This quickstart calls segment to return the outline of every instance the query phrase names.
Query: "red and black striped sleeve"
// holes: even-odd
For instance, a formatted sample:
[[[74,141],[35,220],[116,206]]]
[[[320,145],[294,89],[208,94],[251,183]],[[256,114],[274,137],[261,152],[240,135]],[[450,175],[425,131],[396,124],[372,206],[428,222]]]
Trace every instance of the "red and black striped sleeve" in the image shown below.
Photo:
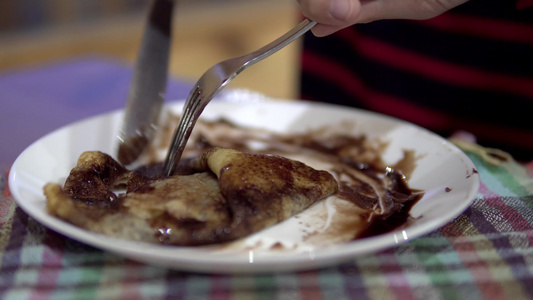
[[[471,0],[465,4],[433,19],[421,21],[399,20],[386,20],[352,26],[328,37],[318,38],[309,35],[305,36],[301,64],[301,98],[358,107],[394,116],[422,126],[444,136],[448,136],[460,129],[475,134],[480,145],[499,148],[510,152],[519,159],[533,161],[533,0],[493,0]]]

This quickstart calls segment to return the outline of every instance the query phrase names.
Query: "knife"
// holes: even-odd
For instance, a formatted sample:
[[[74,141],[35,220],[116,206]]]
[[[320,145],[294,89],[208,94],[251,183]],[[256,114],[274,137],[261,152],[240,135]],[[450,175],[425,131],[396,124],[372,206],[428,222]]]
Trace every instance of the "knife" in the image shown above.
[[[124,165],[128,165],[136,160],[155,136],[166,90],[168,71],[169,54],[171,41],[171,29],[174,0],[154,0],[151,5],[131,83],[128,98],[126,102],[124,119],[121,130],[118,136],[119,144],[117,155],[118,160]]]

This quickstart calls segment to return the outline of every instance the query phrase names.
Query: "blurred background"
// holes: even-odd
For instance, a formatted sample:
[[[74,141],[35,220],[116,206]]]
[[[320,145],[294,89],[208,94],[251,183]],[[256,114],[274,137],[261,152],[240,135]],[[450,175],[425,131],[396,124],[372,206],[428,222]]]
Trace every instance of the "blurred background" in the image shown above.
[[[102,56],[133,66],[136,59],[150,0],[0,0],[0,74],[20,69],[33,67],[52,62],[90,56]],[[253,51],[283,34],[297,24],[300,18],[295,0],[178,0],[174,16],[170,73],[172,77],[193,82],[209,67],[219,61]],[[260,92],[272,97],[294,99],[298,94],[298,80],[300,43],[296,42],[264,61],[245,71],[231,83],[230,87],[245,88]]]

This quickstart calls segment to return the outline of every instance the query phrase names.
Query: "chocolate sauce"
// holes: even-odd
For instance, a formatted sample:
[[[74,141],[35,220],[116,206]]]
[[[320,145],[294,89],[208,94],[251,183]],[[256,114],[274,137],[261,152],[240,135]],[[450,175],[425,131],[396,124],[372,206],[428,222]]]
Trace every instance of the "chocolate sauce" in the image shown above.
[[[392,214],[388,216],[384,217],[380,216],[371,217],[368,227],[361,232],[361,233],[354,237],[354,239],[366,238],[379,235],[385,233],[390,232],[408,224],[412,218],[409,213],[411,209],[422,197],[422,195],[417,195],[414,199],[406,202],[402,204],[400,208]]]
[[[125,165],[128,165],[135,161],[141,154],[144,149],[148,145],[149,141],[144,135],[133,137],[128,139],[119,145],[119,148],[117,154],[119,162]]]
[[[109,156],[104,154],[100,155],[95,152],[87,152],[81,155],[78,161],[78,166],[71,171],[65,183],[64,188],[65,192],[73,199],[77,201],[83,202],[88,206],[116,208],[118,200],[118,196],[109,189],[118,185],[127,178],[129,171]],[[98,157],[98,161],[93,161],[93,157]]]
[[[313,239],[313,235],[323,229],[317,222],[327,227],[315,237],[315,241],[327,239],[334,242],[345,241],[379,235],[405,226],[411,219],[409,211],[422,198],[423,192],[409,188],[408,179],[415,167],[417,158],[413,151],[403,151],[404,156],[394,165],[386,165],[380,158],[386,143],[375,143],[364,136],[355,137],[323,128],[302,134],[281,135],[259,130],[242,128],[225,121],[199,121],[175,173],[171,178],[162,176],[163,163],[155,156],[167,147],[171,136],[161,137],[161,144],[152,146],[145,152],[154,159],[131,172],[106,155],[96,155],[94,165],[89,158],[72,171],[63,189],[76,201],[85,201],[87,210],[92,205],[100,207],[103,215],[115,213],[122,201],[128,208],[135,207],[143,215],[164,204],[168,195],[174,196],[173,208],[178,214],[166,212],[151,219],[148,226],[154,230],[149,239],[165,244],[196,245],[225,242],[245,236],[281,221],[306,209],[327,196],[331,197],[330,208],[307,215],[309,221],[302,233],[304,239]],[[238,160],[223,165],[217,170],[207,168],[209,153],[219,147],[225,151],[242,151]],[[115,194],[112,189],[125,184],[126,194]],[[105,206],[112,208],[107,213]],[[207,209],[209,213],[198,213]],[[233,153],[225,153],[233,158]]]
[[[423,191],[413,190],[408,185],[407,180],[416,167],[417,158],[413,150],[404,150],[402,159],[392,166],[388,166],[381,160],[381,152],[387,147],[386,143],[381,143],[376,146],[365,136],[352,136],[348,134],[330,134],[338,131],[338,127],[333,129],[326,127],[300,134],[281,135],[260,130],[248,129],[237,126],[226,120],[210,122],[203,121],[199,124],[205,129],[197,129],[197,137],[192,136],[189,145],[193,145],[188,151],[200,153],[215,145],[251,152],[274,154],[284,156],[301,155],[331,164],[330,172],[337,178],[338,186],[336,197],[350,202],[364,210],[368,210],[368,223],[366,229],[353,238],[367,237],[384,233],[406,225],[411,218],[408,211],[423,197]],[[263,143],[262,147],[255,149],[249,146],[255,142]],[[355,227],[351,229],[358,231]],[[381,191],[380,195],[376,190]]]

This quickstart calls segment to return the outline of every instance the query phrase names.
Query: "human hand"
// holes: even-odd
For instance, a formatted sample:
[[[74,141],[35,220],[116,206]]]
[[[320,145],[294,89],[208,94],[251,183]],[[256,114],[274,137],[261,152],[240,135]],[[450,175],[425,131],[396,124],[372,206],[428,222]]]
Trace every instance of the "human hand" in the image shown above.
[[[428,19],[436,16],[448,10],[468,1],[469,0],[297,0],[301,11],[304,16],[319,23],[311,31],[317,36],[326,36],[339,30],[357,23],[366,23],[383,19]]]

